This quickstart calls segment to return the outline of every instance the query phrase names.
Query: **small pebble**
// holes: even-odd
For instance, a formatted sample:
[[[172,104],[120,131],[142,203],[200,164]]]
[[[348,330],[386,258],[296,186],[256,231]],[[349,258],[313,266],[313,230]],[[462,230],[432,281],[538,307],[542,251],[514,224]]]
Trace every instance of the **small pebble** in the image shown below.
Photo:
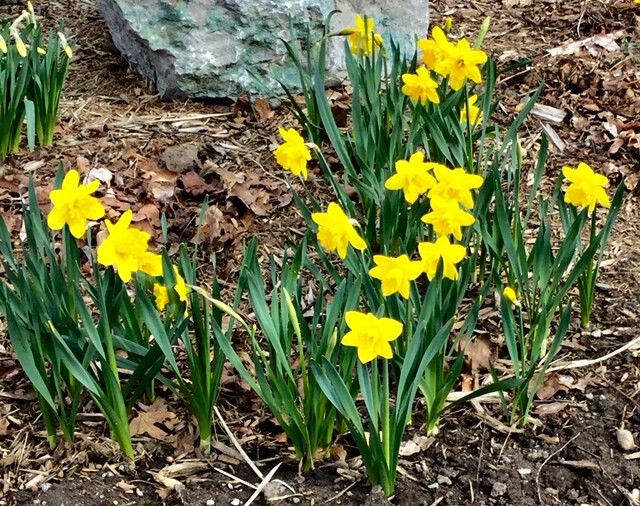
[[[490,493],[491,497],[499,497],[505,494],[507,490],[507,485],[501,482],[495,482]]]
[[[601,329],[596,329],[591,333],[592,337],[596,338],[600,338],[602,335],[602,333]]]
[[[209,499],[206,501],[206,505],[209,506],[214,506],[215,504],[215,500],[211,499]]]
[[[239,505],[241,501],[239,499],[235,498],[231,501],[231,506],[239,506]]]
[[[48,482],[46,482],[42,484],[41,488],[42,492],[46,492],[45,493],[52,487],[52,484]]]
[[[436,482],[435,482],[428,485],[427,486],[428,489],[437,489],[439,488],[439,484]]]
[[[619,445],[623,450],[628,451],[635,449],[635,442],[632,434],[629,430],[621,428],[617,428],[616,433],[617,441]]]
[[[592,393],[588,393],[584,396],[589,400],[593,400],[594,397]]]
[[[301,501],[299,497],[293,497],[292,500],[294,504],[299,504]]]
[[[528,468],[520,468],[519,470],[518,468],[518,473],[522,476],[528,475],[531,474],[532,470]]]
[[[438,475],[437,478],[437,483],[440,485],[444,485],[451,486],[452,484],[452,482],[450,478],[446,476],[442,475]]]

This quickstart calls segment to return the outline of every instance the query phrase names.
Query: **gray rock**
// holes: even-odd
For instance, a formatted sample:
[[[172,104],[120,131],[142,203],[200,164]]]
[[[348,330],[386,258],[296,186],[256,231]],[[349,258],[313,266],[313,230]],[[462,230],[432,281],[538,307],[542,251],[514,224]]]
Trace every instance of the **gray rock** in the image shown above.
[[[492,487],[492,489],[490,493],[491,497],[499,497],[505,494],[507,490],[507,485],[501,482],[495,482]]]
[[[375,31],[381,33],[388,42],[390,36],[409,54],[413,54],[415,35],[426,36],[428,28],[428,0],[272,0],[98,0],[98,4],[117,48],[138,71],[153,82],[162,98],[230,98],[246,93],[274,96],[283,94],[277,79],[295,90],[299,84],[297,73],[280,39],[289,40],[289,14],[298,33],[304,35],[308,22],[317,40],[321,32],[323,21],[331,10],[342,11],[333,16],[331,30],[337,31],[354,25],[356,12],[372,17],[376,23]],[[327,57],[329,76],[340,76],[343,64],[344,37],[334,37],[330,40]]]

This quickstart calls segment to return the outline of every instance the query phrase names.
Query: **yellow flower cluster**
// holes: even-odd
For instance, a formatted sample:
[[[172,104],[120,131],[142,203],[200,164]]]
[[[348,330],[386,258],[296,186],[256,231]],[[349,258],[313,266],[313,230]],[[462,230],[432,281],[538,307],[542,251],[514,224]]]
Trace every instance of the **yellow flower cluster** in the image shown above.
[[[114,267],[124,283],[128,282],[135,271],[141,271],[153,277],[163,277],[162,255],[148,251],[148,243],[151,237],[149,233],[131,226],[132,210],[126,210],[114,225],[110,220],[104,220],[109,236],[97,247],[97,260],[99,264]],[[91,195],[98,189],[99,181],[94,181],[86,185],[80,183],[80,176],[76,170],[70,170],[65,176],[60,188],[52,191],[49,196],[53,206],[47,218],[48,226],[53,230],[60,230],[66,225],[73,236],[78,239],[85,236],[88,221],[101,219],[105,214],[105,209],[99,200]],[[158,308],[163,310],[168,300],[167,288],[157,283],[154,287],[154,294]],[[181,301],[187,302],[187,286],[174,265],[176,280],[175,290]]]

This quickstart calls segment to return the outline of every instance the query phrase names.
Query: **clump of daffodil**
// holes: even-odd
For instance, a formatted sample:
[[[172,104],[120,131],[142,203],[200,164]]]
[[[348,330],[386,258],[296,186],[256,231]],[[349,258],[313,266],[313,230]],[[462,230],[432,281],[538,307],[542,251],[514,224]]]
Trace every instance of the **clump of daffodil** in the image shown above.
[[[483,183],[483,179],[481,175],[468,174],[461,168],[451,169],[442,165],[436,165],[433,170],[438,183],[432,187],[428,194],[429,198],[439,197],[447,199],[455,200],[468,209],[472,209],[474,205],[473,196],[471,190],[480,188]]]
[[[516,306],[520,306],[520,303],[516,292],[512,287],[508,286],[506,287],[505,287],[502,294],[505,299],[511,304]]]
[[[460,113],[460,122],[465,124],[468,120],[471,125],[475,125],[482,117],[482,113],[479,107],[475,105],[479,97],[475,94],[470,96],[467,103],[463,107]]]
[[[277,147],[274,152],[276,160],[284,169],[289,171],[295,176],[302,175],[303,179],[307,180],[307,163],[311,158],[311,154],[302,136],[294,128],[286,129],[279,127],[279,133],[285,142]]]
[[[435,195],[430,201],[432,211],[423,216],[421,219],[425,224],[431,224],[437,237],[452,235],[459,241],[462,237],[462,227],[471,226],[475,221],[474,216],[459,207],[458,201],[444,198]]]
[[[597,203],[605,207],[610,207],[610,201],[605,189],[609,182],[607,177],[603,175],[595,173],[591,167],[585,163],[581,162],[575,169],[565,165],[562,169],[563,176],[571,183],[566,190],[564,200],[568,203],[578,207],[587,207],[589,212],[593,212]]]
[[[406,253],[396,258],[380,255],[375,255],[373,259],[376,265],[369,272],[370,276],[381,281],[382,292],[384,296],[392,295],[398,293],[407,300],[409,298],[411,281],[417,279],[423,271],[422,262],[410,260]]]
[[[420,152],[413,153],[409,160],[398,160],[395,165],[396,173],[386,180],[385,184],[385,188],[391,190],[403,190],[405,199],[408,203],[412,204],[417,200],[420,195],[425,193],[436,184],[436,180],[429,172],[436,164],[429,162],[424,162],[424,153]]]
[[[438,65],[446,59],[453,48],[453,44],[448,40],[446,35],[442,28],[438,26],[435,26],[432,31],[432,38],[427,38],[418,40],[417,43],[422,52],[422,62],[430,69],[435,71]]]
[[[458,41],[456,45],[449,46],[446,57],[436,65],[435,70],[441,75],[449,77],[449,84],[453,90],[457,91],[461,89],[467,78],[479,85],[482,81],[481,71],[478,66],[485,64],[488,58],[484,51],[472,48],[467,40],[463,38]]]
[[[80,238],[85,235],[88,221],[101,219],[105,213],[105,209],[98,199],[91,195],[98,189],[100,182],[96,180],[86,185],[80,184],[80,176],[76,170],[70,170],[65,176],[60,189],[55,189],[49,194],[53,207],[47,218],[47,225],[53,230],[61,230],[66,224],[74,238]]]
[[[354,248],[360,250],[365,250],[367,247],[366,243],[356,231],[352,222],[337,203],[333,202],[328,205],[326,213],[312,213],[312,219],[318,226],[318,231],[317,236],[320,243],[327,251],[336,251],[342,260],[346,257],[349,244]]]
[[[435,104],[440,104],[440,98],[437,91],[438,84],[431,76],[429,71],[426,67],[422,66],[417,68],[415,74],[407,73],[402,75],[402,80],[404,84],[401,90],[404,94],[408,96],[415,102],[425,104],[429,101]]]
[[[463,260],[466,254],[466,247],[456,244],[451,244],[447,236],[442,236],[434,242],[423,242],[419,243],[418,248],[423,264],[423,270],[430,281],[435,278],[440,260],[443,264],[443,277],[453,280],[458,279],[458,272],[456,264]]]
[[[356,15],[355,23],[355,27],[343,29],[339,34],[348,36],[350,49],[353,54],[362,55],[369,55],[373,53],[375,46],[382,47],[383,43],[382,37],[378,34],[374,32],[374,20],[371,18],[363,19],[360,15]]]
[[[151,236],[146,232],[130,226],[132,218],[132,211],[128,210],[122,214],[118,221],[113,225],[108,219],[105,222],[109,235],[97,249],[97,259],[100,264],[106,266],[114,266],[123,282],[127,282],[132,278],[132,273],[138,271],[140,267],[140,262],[142,258],[147,251],[147,246]]]
[[[356,311],[348,311],[345,316],[345,319],[350,331],[344,335],[341,342],[345,346],[349,346],[356,347],[359,360],[363,363],[367,363],[379,356],[386,359],[390,359],[394,356],[390,343],[396,339],[401,335],[403,327],[402,323],[390,318],[383,317],[379,318],[371,313],[364,314]]]

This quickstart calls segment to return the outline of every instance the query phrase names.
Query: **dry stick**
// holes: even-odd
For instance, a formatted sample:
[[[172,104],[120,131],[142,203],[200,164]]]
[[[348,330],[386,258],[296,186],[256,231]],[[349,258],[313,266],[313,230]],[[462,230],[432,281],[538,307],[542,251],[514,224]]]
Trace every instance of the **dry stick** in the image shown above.
[[[245,502],[244,506],[250,506],[253,502],[267,485],[280,467],[282,463],[278,463],[263,479],[247,502]]]
[[[538,469],[535,480],[537,489],[537,493],[540,504],[544,504],[542,498],[539,480],[540,474],[542,469],[548,462],[552,458],[560,453],[572,442],[581,435],[581,431],[575,435],[563,445],[559,449],[548,456],[542,463]]]
[[[546,373],[555,371],[571,369],[584,367],[600,363],[609,359],[627,350],[640,342],[640,336],[638,336],[621,347],[601,357],[590,360],[578,360],[550,367],[546,371]]]
[[[254,463],[249,457],[243,449],[238,441],[231,432],[220,413],[217,407],[214,407],[214,411],[220,422],[223,428],[234,445],[247,464],[248,464],[257,476],[262,480],[264,479],[264,476]]]
[[[255,490],[257,487],[254,485],[246,481],[241,479],[238,477],[219,468],[215,467],[213,469],[218,472],[230,478],[235,480],[240,483],[250,488]]]

